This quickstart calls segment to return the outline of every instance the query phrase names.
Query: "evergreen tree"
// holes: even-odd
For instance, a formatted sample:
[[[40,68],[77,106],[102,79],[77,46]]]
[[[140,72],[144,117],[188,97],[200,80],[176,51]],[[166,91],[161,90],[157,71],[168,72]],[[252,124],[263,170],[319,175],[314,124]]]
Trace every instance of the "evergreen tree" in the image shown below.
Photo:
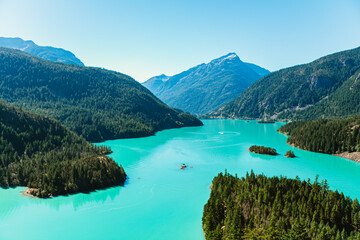
[[[244,178],[233,177],[227,173],[225,174],[220,173],[213,181],[210,197],[204,208],[203,217],[203,227],[206,239],[314,239],[360,239],[359,224],[360,207],[357,199],[353,200],[336,191],[330,190],[326,180],[319,182],[317,176],[312,184],[310,180],[304,181],[282,177],[267,177],[263,175],[256,175],[252,172]]]

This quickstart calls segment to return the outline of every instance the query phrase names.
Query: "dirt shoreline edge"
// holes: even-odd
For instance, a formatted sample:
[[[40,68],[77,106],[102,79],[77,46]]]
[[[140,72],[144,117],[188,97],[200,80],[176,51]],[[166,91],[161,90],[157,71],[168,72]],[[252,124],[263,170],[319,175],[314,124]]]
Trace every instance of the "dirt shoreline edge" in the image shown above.
[[[360,152],[350,152],[352,153],[347,152],[343,152],[343,153],[336,154],[332,154],[332,155],[347,159],[355,161],[359,163],[360,163]]]

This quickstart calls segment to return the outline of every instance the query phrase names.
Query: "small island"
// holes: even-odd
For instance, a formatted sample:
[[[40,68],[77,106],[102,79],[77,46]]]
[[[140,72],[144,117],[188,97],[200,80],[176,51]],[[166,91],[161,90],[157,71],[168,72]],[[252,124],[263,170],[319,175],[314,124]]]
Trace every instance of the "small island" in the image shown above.
[[[250,153],[251,152],[260,154],[269,155],[278,155],[278,152],[277,154],[276,149],[268,147],[254,145],[249,148]]]
[[[290,158],[295,158],[296,157],[293,151],[290,150],[286,152],[285,157]]]

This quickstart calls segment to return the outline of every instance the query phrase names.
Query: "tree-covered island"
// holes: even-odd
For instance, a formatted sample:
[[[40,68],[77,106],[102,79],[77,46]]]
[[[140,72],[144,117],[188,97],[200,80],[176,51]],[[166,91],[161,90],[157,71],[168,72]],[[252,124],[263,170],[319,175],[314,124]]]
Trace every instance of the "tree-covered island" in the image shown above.
[[[269,155],[278,155],[278,152],[277,154],[276,149],[268,147],[254,145],[249,148],[250,153],[251,152],[260,154]]]

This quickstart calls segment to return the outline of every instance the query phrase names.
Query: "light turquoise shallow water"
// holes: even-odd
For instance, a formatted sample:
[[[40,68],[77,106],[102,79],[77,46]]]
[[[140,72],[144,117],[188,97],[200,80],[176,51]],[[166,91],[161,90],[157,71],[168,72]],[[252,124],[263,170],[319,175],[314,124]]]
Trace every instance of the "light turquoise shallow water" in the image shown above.
[[[80,194],[43,200],[30,198],[20,195],[24,188],[0,189],[0,240],[16,239],[38,240],[47,239],[64,240],[77,239],[162,239],[166,240],[187,239],[203,239],[201,224],[202,209],[209,196],[211,179],[226,168],[228,172],[242,176],[252,169],[257,173],[263,173],[269,176],[280,175],[291,177],[299,176],[301,179],[314,178],[317,173],[321,179],[327,179],[331,188],[337,189],[354,198],[359,196],[360,164],[329,155],[307,152],[290,147],[286,143],[286,136],[275,132],[282,124],[258,124],[254,121],[228,120],[204,120],[205,126],[162,131],[152,137],[109,141],[102,143],[111,147],[114,152],[111,156],[124,166],[129,178],[125,187],[118,187],[86,194]],[[254,144],[275,147],[281,155],[273,157],[248,153],[248,147]],[[282,155],[289,149],[293,150],[298,157],[294,159],[287,159]],[[178,170],[183,162],[193,167],[185,170]]]

